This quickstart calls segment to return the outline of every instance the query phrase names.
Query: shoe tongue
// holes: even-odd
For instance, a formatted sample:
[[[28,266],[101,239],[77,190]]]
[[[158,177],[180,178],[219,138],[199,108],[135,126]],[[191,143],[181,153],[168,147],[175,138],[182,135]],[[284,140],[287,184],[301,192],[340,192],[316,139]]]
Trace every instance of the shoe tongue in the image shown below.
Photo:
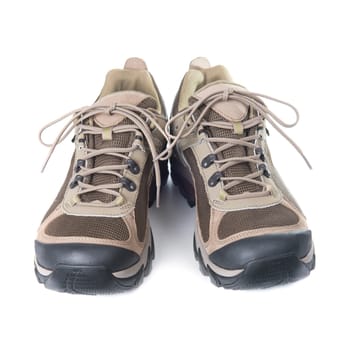
[[[120,91],[104,96],[97,101],[94,105],[107,106],[112,106],[115,104],[127,104],[145,108],[156,108],[157,106],[155,99],[148,95],[137,91]],[[126,148],[131,147],[135,137],[135,132],[124,132],[120,133],[113,133],[111,139],[106,140],[100,135],[89,135],[88,140],[88,147],[97,150],[105,148]],[[95,115],[93,121],[95,125],[104,128],[113,127],[119,125],[123,125],[132,124],[132,121],[121,114],[114,114],[110,115],[105,113]],[[90,167],[96,167],[112,165],[120,165],[125,161],[121,158],[107,154],[103,154],[93,158],[90,162]],[[95,173],[88,178],[87,182],[92,185],[113,184],[120,182],[119,177],[109,174]],[[115,196],[95,191],[84,194],[80,197],[83,202],[91,202],[96,200],[107,203],[113,200]]]
[[[228,100],[226,101],[220,101],[214,104],[211,108],[214,112],[221,116],[223,120],[234,122],[238,122],[242,121],[247,117],[248,111],[248,107],[241,102],[234,100]],[[211,95],[217,93],[228,91],[233,89],[238,90],[244,91],[244,88],[235,84],[226,82],[219,82],[221,83],[214,82],[216,83],[209,84],[197,91],[194,95],[195,98],[198,99],[206,98]]]
[[[113,105],[124,104],[139,106],[139,105],[144,106],[144,105],[149,108],[156,108],[156,100],[149,95],[136,91],[119,91],[102,97],[93,105],[98,106],[108,106],[113,107]],[[114,113],[111,115],[104,113],[100,113],[102,114],[97,114],[94,118],[94,122],[101,127],[108,127],[115,126],[122,122],[126,118],[122,114]]]
[[[222,121],[237,123],[242,122],[249,117],[249,108],[240,101],[232,100],[228,100],[226,101],[218,101],[209,109],[204,117],[204,119],[211,122]],[[234,88],[236,90],[245,90],[243,87],[229,82],[216,82],[205,86],[194,94],[194,98],[197,100],[208,97],[214,93],[224,92]],[[232,166],[223,171],[223,175],[226,177],[243,177],[255,171],[253,164],[245,162]],[[248,136],[256,131],[252,129],[247,131],[242,135],[235,134],[234,129],[225,129],[218,127],[209,127],[209,131],[212,137],[223,138],[232,138],[237,139]],[[218,154],[219,159],[226,159],[236,157],[244,157],[248,155],[252,155],[252,149],[239,145],[237,145],[223,151]],[[234,186],[226,191],[231,195],[240,194],[246,192],[258,192],[262,190],[261,186],[247,182],[242,182],[239,184]],[[224,144],[222,143],[212,143],[213,147],[216,148]]]

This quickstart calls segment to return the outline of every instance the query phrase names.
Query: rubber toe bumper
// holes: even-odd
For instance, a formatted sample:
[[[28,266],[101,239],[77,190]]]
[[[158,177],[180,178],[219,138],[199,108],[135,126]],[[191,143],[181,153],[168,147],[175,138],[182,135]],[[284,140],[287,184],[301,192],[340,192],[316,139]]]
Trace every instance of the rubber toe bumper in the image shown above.
[[[240,289],[265,288],[273,286],[297,281],[308,276],[315,266],[315,257],[313,244],[310,230],[306,232],[282,234],[272,234],[244,239],[227,245],[208,256],[208,264],[203,257],[203,253],[194,240],[194,247],[195,255],[199,262],[202,272],[210,277],[211,281],[218,287],[223,287],[227,289]]]
[[[209,256],[209,259],[215,264],[225,269],[239,269],[243,268],[249,263],[256,260],[282,256],[294,256],[300,259],[306,256],[312,247],[312,241],[311,230],[299,233],[273,234],[253,237],[240,240],[227,245],[216,251]]]
[[[145,262],[140,261],[140,257],[135,252],[123,248],[104,245],[82,244],[44,244],[35,240],[35,251],[36,255],[35,272],[39,282],[44,284],[47,288],[62,292],[85,294],[101,294],[117,292],[127,290],[138,286],[142,281],[144,276],[148,275],[151,269],[151,262],[154,257],[154,247],[152,238],[151,244],[145,254]],[[133,273],[122,278],[118,277],[129,271]]]
[[[133,265],[138,262],[139,256],[134,252],[123,248],[104,245],[84,244],[71,243],[63,244],[46,244],[36,241],[35,242],[35,251],[38,264],[47,269],[51,270],[55,269],[57,265],[102,266],[112,271],[118,271],[123,270]]]

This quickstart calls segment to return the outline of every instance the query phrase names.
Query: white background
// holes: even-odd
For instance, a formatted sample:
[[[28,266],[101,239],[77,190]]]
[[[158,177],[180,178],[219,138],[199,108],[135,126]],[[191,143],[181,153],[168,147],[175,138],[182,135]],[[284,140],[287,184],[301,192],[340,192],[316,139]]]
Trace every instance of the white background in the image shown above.
[[[4,1],[0,3],[1,188],[2,210],[0,269],[1,273],[1,325],[0,348],[73,349],[141,348],[146,349],[228,348],[245,349],[298,349],[316,348],[349,349],[348,327],[349,303],[349,177],[347,170],[349,151],[349,38],[350,28],[347,1],[155,1]],[[33,270],[33,243],[40,220],[61,186],[73,148],[69,141],[59,146],[43,175],[39,172],[48,150],[37,141],[37,132],[42,125],[70,110],[93,102],[101,89],[106,71],[122,66],[128,56],[138,56],[145,59],[160,88],[169,110],[179,84],[190,60],[197,56],[207,56],[213,64],[226,64],[236,81],[252,90],[287,100],[299,108],[302,118],[300,124],[288,132],[304,150],[315,168],[310,172],[292,147],[273,130],[269,142],[277,166],[306,213],[314,235],[317,257],[317,267],[310,277],[293,285],[262,291],[228,291],[217,288],[200,273],[192,251],[194,213],[169,183],[162,195],[160,209],[151,208],[151,219],[156,245],[156,257],[152,273],[137,290],[119,295],[97,297],[66,295],[47,290],[36,282]],[[270,103],[271,108],[288,121],[292,116],[288,111]]]

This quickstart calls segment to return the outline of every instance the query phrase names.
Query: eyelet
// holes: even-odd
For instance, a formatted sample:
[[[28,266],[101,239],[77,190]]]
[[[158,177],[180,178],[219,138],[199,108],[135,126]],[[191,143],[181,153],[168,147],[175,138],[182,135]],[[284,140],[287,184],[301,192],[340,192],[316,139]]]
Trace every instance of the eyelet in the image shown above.
[[[265,130],[266,135],[269,136],[270,136],[270,132],[269,131],[266,127],[260,126],[257,128],[258,131],[263,130]]]
[[[138,174],[140,172],[140,168],[137,163],[133,160],[132,159],[128,159],[127,161],[128,169],[129,169],[131,173],[136,174]]]
[[[257,147],[255,150],[255,154],[258,155],[259,155],[260,160],[264,162],[265,160],[265,156],[263,152],[263,149],[261,147]]]
[[[266,170],[264,170],[263,175],[268,178],[272,177],[271,176],[271,174]]]
[[[85,160],[79,159],[78,158],[76,166],[74,170],[76,171],[74,172],[79,172],[81,169],[81,167],[85,166]]]
[[[84,178],[84,177],[80,175],[76,175],[74,179],[70,184],[69,187],[72,189],[78,185],[78,182],[82,182]]]
[[[143,137],[140,135],[136,135],[135,138],[136,140],[143,141]]]
[[[262,163],[263,164],[259,164],[258,169],[261,170],[266,170],[266,164]]]
[[[270,174],[267,169],[266,164],[259,164],[258,169],[263,171],[263,176],[268,177],[266,178],[270,178],[271,175]]]
[[[217,184],[220,180],[223,175],[221,172],[216,172],[209,178],[208,183],[208,185],[211,187],[213,187],[217,185]]]
[[[132,192],[136,190],[136,184],[131,180],[125,177],[122,177],[120,180],[120,181],[123,185],[123,187],[124,187],[130,192]]]
[[[210,154],[208,155],[204,158],[203,159],[201,163],[201,165],[203,168],[207,168],[212,165],[217,158],[216,154]]]

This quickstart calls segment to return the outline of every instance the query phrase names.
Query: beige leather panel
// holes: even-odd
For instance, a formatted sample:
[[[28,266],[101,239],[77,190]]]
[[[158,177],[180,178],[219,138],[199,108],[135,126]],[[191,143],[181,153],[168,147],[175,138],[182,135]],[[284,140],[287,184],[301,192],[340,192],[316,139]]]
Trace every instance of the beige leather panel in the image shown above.
[[[46,219],[40,226],[38,230],[37,240],[43,243],[49,243],[53,244],[58,243],[85,243],[105,245],[120,247],[132,250],[140,255],[144,247],[144,243],[138,241],[136,229],[136,225],[135,220],[133,213],[125,216],[123,218],[128,228],[130,236],[128,240],[124,241],[113,240],[105,239],[100,239],[88,237],[75,236],[65,237],[50,236],[45,233],[45,229],[50,222],[64,213],[60,205],[46,218]],[[146,234],[150,234],[149,224],[146,232]]]
[[[202,241],[207,253],[210,254],[226,245],[237,241],[241,239],[268,234],[297,232],[304,231],[308,229],[307,224],[303,216],[300,215],[288,202],[283,200],[281,204],[287,207],[293,211],[298,215],[299,219],[298,223],[294,225],[266,228],[262,228],[251,230],[243,231],[228,237],[222,240],[218,239],[218,228],[222,218],[225,212],[219,211],[212,208],[211,213],[210,233],[209,240],[205,243]]]

